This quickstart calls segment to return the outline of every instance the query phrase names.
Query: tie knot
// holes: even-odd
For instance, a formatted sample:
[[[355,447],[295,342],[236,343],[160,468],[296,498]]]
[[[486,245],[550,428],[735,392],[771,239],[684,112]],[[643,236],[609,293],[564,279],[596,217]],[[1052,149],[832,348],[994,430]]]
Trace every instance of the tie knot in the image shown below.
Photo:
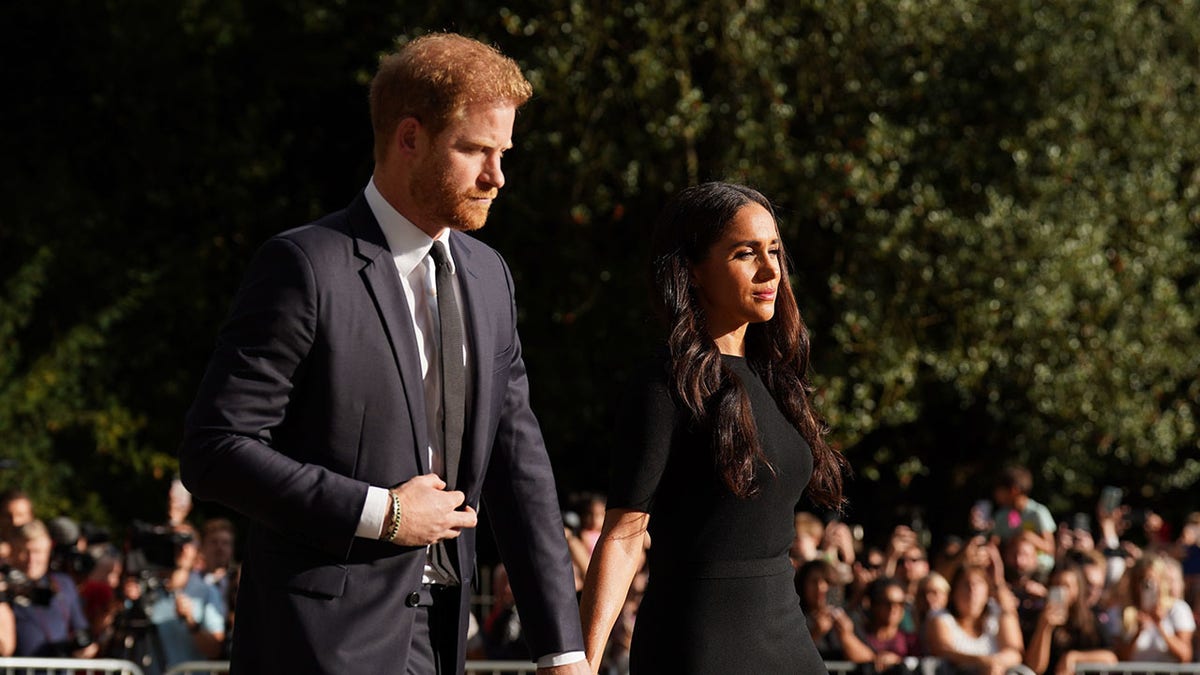
[[[436,242],[435,241],[429,253],[438,268],[449,270],[449,259],[447,253],[443,247]]]

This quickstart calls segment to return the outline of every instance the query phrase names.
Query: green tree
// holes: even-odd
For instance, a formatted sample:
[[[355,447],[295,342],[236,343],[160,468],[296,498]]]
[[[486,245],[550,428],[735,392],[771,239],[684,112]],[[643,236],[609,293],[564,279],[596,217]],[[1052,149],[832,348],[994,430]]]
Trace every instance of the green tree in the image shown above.
[[[49,486],[38,496],[50,511],[79,509],[118,520],[159,514],[180,426],[225,309],[254,247],[266,237],[346,204],[371,173],[365,86],[380,52],[429,30],[454,30],[495,43],[521,63],[538,93],[517,119],[516,150],[505,160],[509,181],[482,236],[504,253],[513,268],[534,398],[564,490],[604,487],[614,408],[659,332],[646,313],[644,271],[649,226],[665,198],[685,184],[719,178],[748,182],[776,200],[803,310],[812,330],[820,404],[855,468],[855,518],[908,501],[957,518],[1003,462],[1023,462],[1035,469],[1039,496],[1059,512],[1083,507],[1105,480],[1162,504],[1200,480],[1196,409],[1200,394],[1200,202],[1199,104],[1200,10],[1193,2],[1105,0],[1084,6],[1023,0],[768,3],[713,0],[630,3],[573,0],[397,7],[392,3],[180,1],[6,7],[1,70],[10,98],[0,150],[6,168],[0,219],[0,455],[22,461],[0,481]]]

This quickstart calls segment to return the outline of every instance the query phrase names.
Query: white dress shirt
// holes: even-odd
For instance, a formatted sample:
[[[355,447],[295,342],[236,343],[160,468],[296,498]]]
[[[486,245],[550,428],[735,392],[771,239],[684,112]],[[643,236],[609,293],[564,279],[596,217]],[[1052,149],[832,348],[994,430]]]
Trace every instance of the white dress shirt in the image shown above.
[[[450,265],[454,291],[460,300],[463,296],[455,262],[449,246],[448,230],[435,241],[392,207],[380,193],[372,179],[364,190],[366,200],[382,230],[395,264],[412,319],[424,388],[430,444],[427,457],[431,471],[444,478],[442,387],[439,368],[430,368],[430,364],[440,363],[439,316],[436,297],[435,263],[428,254],[433,245],[443,246]],[[380,539],[390,504],[388,488],[370,486],[355,536],[373,539]],[[539,668],[570,664],[585,660],[585,654],[578,651],[545,655],[536,660]],[[444,583],[452,581],[427,562],[423,576],[423,583]],[[469,337],[464,329],[463,359],[469,373]],[[468,416],[473,381],[467,376],[467,391]]]

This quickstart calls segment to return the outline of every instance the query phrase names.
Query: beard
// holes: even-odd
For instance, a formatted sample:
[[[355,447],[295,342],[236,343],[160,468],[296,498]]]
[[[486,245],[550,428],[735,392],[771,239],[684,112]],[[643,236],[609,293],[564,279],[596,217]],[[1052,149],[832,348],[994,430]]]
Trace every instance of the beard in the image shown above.
[[[490,209],[490,201],[483,202],[475,201],[480,198],[493,199],[498,195],[498,190],[485,191],[476,189],[457,191],[448,177],[448,169],[443,166],[433,166],[417,172],[413,185],[413,194],[422,204],[423,210],[437,222],[446,224],[450,229],[466,232],[478,230],[484,226]]]

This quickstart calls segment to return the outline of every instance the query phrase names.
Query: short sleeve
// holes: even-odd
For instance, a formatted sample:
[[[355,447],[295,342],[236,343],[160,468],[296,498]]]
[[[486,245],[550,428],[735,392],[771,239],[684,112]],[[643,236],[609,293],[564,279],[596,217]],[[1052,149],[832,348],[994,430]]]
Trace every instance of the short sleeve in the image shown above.
[[[647,369],[647,377],[641,380],[623,406],[618,417],[610,470],[610,483],[607,504],[609,508],[622,508],[651,513],[656,492],[667,465],[678,419],[678,409],[667,387],[660,367]]]
[[[204,630],[210,633],[223,633],[225,629],[224,604],[218,591],[209,585],[199,616],[193,616],[195,620],[203,626]]]
[[[1173,605],[1168,615],[1175,632],[1194,632],[1196,628],[1195,618],[1189,605],[1184,600],[1177,600]]]
[[[1052,533],[1056,531],[1057,527],[1053,516],[1048,508],[1043,505],[1038,505],[1041,507],[1037,510],[1039,521],[1039,533]]]

